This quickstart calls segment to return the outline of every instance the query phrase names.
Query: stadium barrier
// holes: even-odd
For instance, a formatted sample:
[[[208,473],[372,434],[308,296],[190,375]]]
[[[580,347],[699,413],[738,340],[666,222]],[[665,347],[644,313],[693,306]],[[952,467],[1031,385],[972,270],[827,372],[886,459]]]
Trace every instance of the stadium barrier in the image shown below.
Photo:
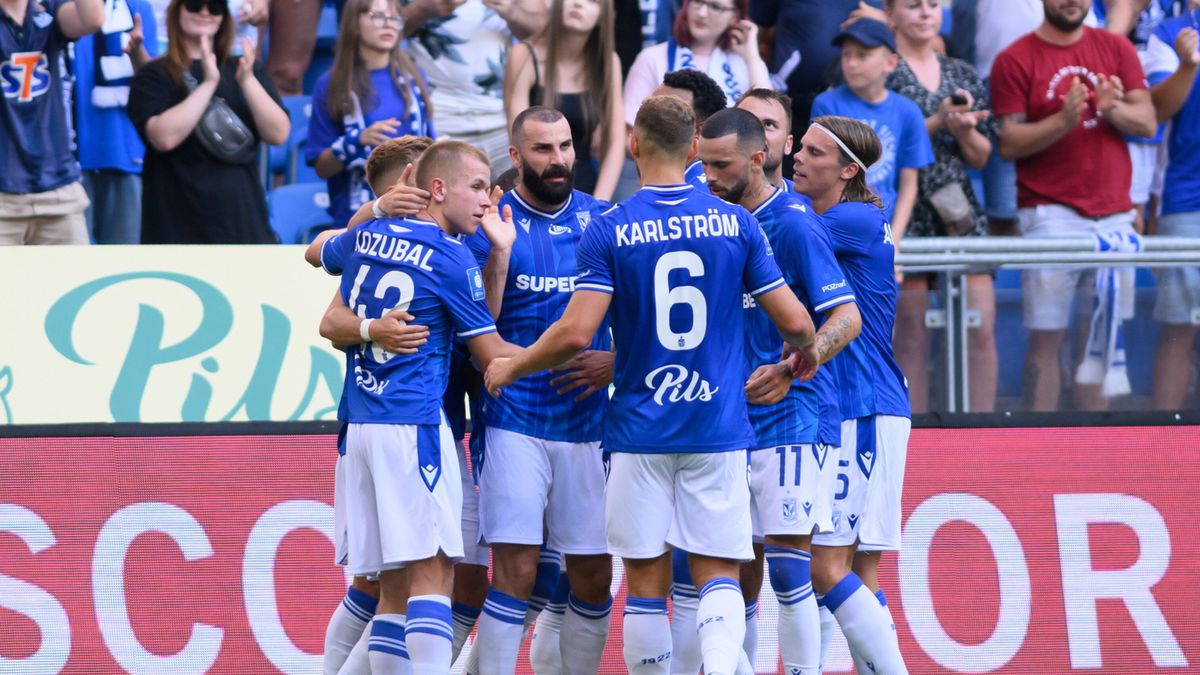
[[[926,327],[941,329],[943,341],[936,367],[943,393],[943,407],[946,412],[970,412],[969,328],[980,324],[979,312],[969,309],[967,302],[966,275],[1045,267],[1064,268],[1131,267],[1143,268],[1200,267],[1200,238],[1150,236],[1141,238],[1141,250],[1136,252],[1100,251],[1097,237],[1028,238],[1016,237],[915,237],[901,240],[897,264],[907,274],[931,273],[937,276],[936,288],[941,299],[940,307],[926,312]],[[1153,351],[1153,338],[1147,331],[1132,331],[1125,337],[1132,370],[1148,371],[1132,360]],[[1007,393],[1005,368],[1015,376],[1018,361],[1011,361],[1016,355],[1002,345],[1000,394]],[[997,333],[1006,321],[1001,309],[1001,284],[997,283]],[[1135,390],[1141,389],[1141,382],[1134,381]]]
[[[332,477],[336,451],[332,424],[236,424],[33,426],[0,430],[0,673],[317,674],[325,624],[347,583],[332,563]],[[1200,557],[1193,486],[1200,482],[1200,462],[1195,461],[1200,416],[1102,416],[956,417],[919,419],[910,444],[904,500],[903,552],[886,556],[881,579],[911,673],[1056,673],[1082,670],[1107,673],[1200,672],[1200,622],[1196,578]],[[778,645],[773,641],[776,607],[768,585],[762,596],[757,670],[778,673]],[[621,574],[617,571],[613,629],[602,672],[624,672],[620,650]],[[850,673],[851,664],[843,644],[836,643],[826,673]]]

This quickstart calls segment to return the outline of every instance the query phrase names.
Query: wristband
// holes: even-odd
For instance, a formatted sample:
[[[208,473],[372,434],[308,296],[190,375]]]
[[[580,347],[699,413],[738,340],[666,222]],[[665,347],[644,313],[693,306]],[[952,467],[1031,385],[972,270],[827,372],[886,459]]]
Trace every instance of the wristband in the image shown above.
[[[370,324],[375,320],[368,318],[361,321],[359,328],[360,337],[364,343],[369,343],[372,341],[369,333]]]
[[[376,219],[382,219],[387,218],[387,214],[380,208],[378,198],[372,202],[372,210],[373,214]]]

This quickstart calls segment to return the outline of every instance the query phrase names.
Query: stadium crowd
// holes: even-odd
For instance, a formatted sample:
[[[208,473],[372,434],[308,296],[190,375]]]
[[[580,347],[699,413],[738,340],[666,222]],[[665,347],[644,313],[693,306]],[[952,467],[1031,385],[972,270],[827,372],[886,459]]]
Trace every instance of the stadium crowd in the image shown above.
[[[906,237],[1093,236],[1105,250],[1138,251],[1141,233],[1198,235],[1195,179],[1199,2],[1044,0],[883,0],[684,0],[681,4],[584,0],[344,0],[329,69],[315,78],[307,112],[281,97],[301,92],[313,49],[314,0],[230,3],[225,0],[0,0],[5,172],[0,177],[0,240],[13,244],[214,244],[279,242],[280,216],[269,211],[270,146],[283,146],[325,183],[329,219],[305,249],[305,261],[341,278],[319,329],[346,357],[334,494],[335,559],[354,580],[327,623],[324,673],[445,675],[477,630],[466,673],[511,675],[531,626],[530,660],[536,673],[598,673],[612,623],[613,555],[624,561],[623,660],[634,675],[751,674],[758,641],[758,598],[767,584],[781,606],[775,630],[785,673],[819,674],[837,624],[861,673],[908,673],[878,574],[881,555],[901,547],[901,498],[912,413],[928,409],[928,278],[895,267],[896,245]],[[1075,298],[1094,294],[1074,381],[1074,405],[1100,410],[1125,380],[1122,326],[1133,314],[1133,280],[1124,271],[1043,268],[1023,272],[1024,323],[1030,332],[1024,392],[1032,410],[1055,410],[1063,388],[1060,357]],[[1200,285],[1194,269],[1162,274],[1154,317],[1163,324],[1157,399],[1177,408],[1187,391]],[[967,281],[968,304],[981,316],[969,346],[976,411],[996,404],[995,281],[983,272]],[[467,398],[473,407],[470,457],[464,446]]]
[[[562,110],[572,126],[575,186],[603,201],[624,199],[638,187],[626,140],[641,102],[665,81],[706,115],[762,89],[786,94],[774,132],[787,139],[775,162],[790,179],[795,147],[812,117],[832,113],[866,121],[883,141],[883,157],[869,169],[870,186],[882,197],[895,237],[1104,235],[1116,248],[1138,245],[1133,233],[1200,236],[1200,195],[1192,165],[1200,139],[1200,95],[1192,86],[1199,65],[1197,3],[1191,0],[757,0],[345,0],[336,5],[340,20],[329,60],[314,59],[322,0],[0,0],[5,170],[0,178],[0,242],[7,244],[160,243],[271,243],[279,240],[266,195],[280,183],[264,146],[279,146],[310,180],[327,181],[328,227],[341,227],[373,196],[363,172],[370,151],[385,139],[412,134],[470,142],[488,155],[495,180],[512,179],[509,127],[521,110],[540,103]],[[1062,388],[1059,360],[1073,300],[1086,313],[1092,288],[1115,290],[1103,318],[1116,327],[1133,312],[1133,272],[1103,275],[1037,269],[1023,274],[1024,322],[1030,333],[1023,388],[1030,410],[1056,410]],[[1154,317],[1161,325],[1154,372],[1154,405],[1165,410],[1181,407],[1191,385],[1191,364],[1200,302],[1200,279],[1192,269],[1160,273]],[[896,356],[910,380],[914,412],[930,410],[930,275],[900,275]],[[972,411],[993,410],[997,394],[996,295],[993,273],[968,274],[968,305],[979,315],[969,334]],[[1104,409],[1124,357],[1089,338],[1070,398],[1078,409]],[[284,105],[298,95],[306,105]]]

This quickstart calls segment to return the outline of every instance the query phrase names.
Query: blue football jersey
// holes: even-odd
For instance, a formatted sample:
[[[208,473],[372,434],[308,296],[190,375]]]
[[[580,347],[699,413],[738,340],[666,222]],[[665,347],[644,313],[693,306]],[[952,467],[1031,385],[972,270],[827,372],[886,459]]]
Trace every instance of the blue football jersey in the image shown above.
[[[836,205],[823,215],[837,257],[854,289],[862,321],[861,334],[831,361],[837,376],[842,419],[850,419],[880,414],[910,417],[907,381],[893,356],[892,339],[898,293],[894,275],[895,248],[889,223],[880,209],[870,204],[850,202]]]
[[[496,324],[501,336],[508,342],[525,347],[531,345],[563,314],[573,290],[577,268],[576,250],[586,228],[601,209],[599,203],[586,193],[574,191],[563,206],[551,214],[533,207],[512,190],[504,195],[500,203],[511,207],[517,235],[511,254],[501,310]],[[507,386],[498,400],[487,395],[483,405],[487,425],[542,439],[565,442],[588,442],[601,440],[608,392],[598,392],[581,402],[574,402],[575,391],[559,395],[549,382],[558,375],[545,370]],[[481,229],[466,241],[480,266],[484,267],[491,248],[485,233]],[[612,351],[609,330],[606,324],[601,326],[590,347],[594,350]]]
[[[786,281],[819,325],[823,322],[823,313],[841,304],[856,301],[853,292],[836,260],[828,234],[819,217],[798,195],[778,189],[752,212],[763,229]],[[840,415],[836,403],[836,381],[832,369],[821,368],[813,379],[805,383],[795,382],[783,401],[769,406],[750,405],[749,412],[756,439],[754,448],[759,449],[787,445],[822,442],[840,445]],[[781,355],[782,342],[778,331],[764,312],[759,310],[753,299],[747,295],[744,299],[747,341],[747,377],[759,366],[779,362]],[[822,402],[828,419],[821,420]]]
[[[648,187],[594,219],[580,243],[577,289],[610,293],[613,336],[616,347],[614,375],[615,393],[609,407],[603,442],[608,451],[643,453],[716,452],[749,448],[753,441],[743,386],[744,336],[743,289],[755,297],[785,284],[757,223],[747,211],[686,184],[666,187]]]
[[[345,387],[349,423],[369,423],[438,425],[441,420],[442,396],[447,384],[452,335],[466,339],[497,330],[484,302],[483,275],[464,243],[444,233],[435,223],[412,218],[373,220],[328,240],[321,249],[322,266],[332,274],[341,274],[341,293],[348,307],[364,318],[377,318],[394,309],[404,309],[414,316],[414,323],[429,326],[428,342],[417,354],[405,355],[391,354],[373,343],[359,346],[354,355],[354,385]]]

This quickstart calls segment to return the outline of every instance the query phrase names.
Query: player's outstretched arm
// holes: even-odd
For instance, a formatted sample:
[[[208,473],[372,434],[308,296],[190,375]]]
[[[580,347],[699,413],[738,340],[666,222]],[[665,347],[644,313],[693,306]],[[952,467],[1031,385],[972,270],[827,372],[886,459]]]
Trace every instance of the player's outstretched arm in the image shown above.
[[[819,357],[816,346],[816,333],[810,315],[791,289],[786,286],[780,286],[757,297],[756,302],[765,312],[779,331],[785,342],[794,349],[784,349],[784,357],[788,359],[793,352],[801,359],[798,368],[800,381],[807,381],[815,375],[819,364]]]
[[[471,354],[472,362],[477,370],[484,372],[494,360],[515,355],[522,349],[518,346],[504,341],[497,332],[490,332],[467,340],[466,345]]]
[[[488,367],[485,374],[485,384],[493,396],[499,396],[500,389],[523,377],[551,368],[564,362],[588,347],[605,316],[611,302],[611,295],[600,291],[576,290],[561,318],[547,329],[537,341],[511,358],[500,358],[493,361]]]
[[[336,349],[344,349],[368,342],[374,342],[383,349],[394,354],[413,354],[426,343],[429,334],[428,327],[409,323],[414,317],[406,311],[395,310],[378,319],[363,319],[347,307],[339,292],[335,294],[320,323],[320,334],[331,342]],[[363,339],[364,320],[366,324],[367,341]]]
[[[816,345],[821,365],[825,364],[861,333],[861,315],[855,302],[846,302],[832,308],[825,313],[826,321],[817,332]]]
[[[586,350],[573,357],[565,363],[553,369],[553,372],[562,373],[550,381],[550,386],[555,387],[558,394],[563,395],[574,390],[583,389],[575,396],[574,401],[582,401],[601,389],[607,388],[612,382],[615,355],[612,351]]]

